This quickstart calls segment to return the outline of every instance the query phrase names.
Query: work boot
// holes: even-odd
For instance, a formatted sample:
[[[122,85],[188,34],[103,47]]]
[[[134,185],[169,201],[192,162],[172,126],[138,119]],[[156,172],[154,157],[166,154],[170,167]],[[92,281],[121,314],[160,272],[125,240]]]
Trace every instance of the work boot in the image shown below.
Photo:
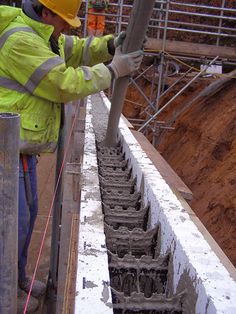
[[[31,294],[31,295],[36,298],[39,298],[45,294],[46,290],[46,286],[43,282],[36,280],[35,279],[32,287]],[[30,278],[26,277],[27,278],[23,281],[19,281],[19,287],[27,293],[28,293],[30,289],[31,283],[32,280]]]
[[[28,296],[27,293],[19,288],[18,287],[17,305],[17,314],[22,314],[24,313],[24,309],[27,299]],[[39,305],[39,301],[35,298],[31,296],[30,296],[26,312],[28,314],[36,312],[36,309],[37,311]]]

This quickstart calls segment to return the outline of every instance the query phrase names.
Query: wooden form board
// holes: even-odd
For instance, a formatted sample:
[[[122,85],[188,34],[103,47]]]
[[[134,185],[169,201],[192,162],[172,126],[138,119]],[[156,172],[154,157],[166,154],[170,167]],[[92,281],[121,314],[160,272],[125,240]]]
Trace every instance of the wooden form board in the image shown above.
[[[165,45],[165,49],[168,53],[176,55],[191,56],[208,57],[213,58],[217,56],[222,59],[232,60],[236,60],[236,48],[234,47],[217,46],[213,45],[202,44],[179,41],[166,40]],[[145,50],[153,50],[162,51],[163,47],[163,41],[160,39],[155,39],[149,38]]]
[[[166,161],[160,154],[152,145],[144,135],[140,132],[133,130],[131,130],[132,133],[154,165],[160,173],[167,183],[173,190],[177,190],[183,197],[183,198],[187,200],[191,200],[193,195],[191,191],[185,184],[181,179],[170,166]]]
[[[56,305],[56,314],[63,314],[72,313],[74,308],[77,261],[77,254],[79,226],[80,193],[80,170],[84,144],[84,133],[86,112],[85,107],[80,107],[78,116],[72,138],[72,142],[70,146],[69,162],[66,163],[64,178],[64,184],[62,206],[61,228],[60,237],[60,248],[58,264],[57,300]]]

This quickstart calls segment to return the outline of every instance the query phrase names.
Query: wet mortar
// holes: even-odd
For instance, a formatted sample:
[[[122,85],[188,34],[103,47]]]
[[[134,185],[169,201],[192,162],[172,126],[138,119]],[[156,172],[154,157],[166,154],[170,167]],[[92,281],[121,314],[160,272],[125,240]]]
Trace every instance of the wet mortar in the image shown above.
[[[132,168],[123,151],[120,142],[117,147],[109,148],[104,146],[102,141],[105,135],[104,114],[102,119],[97,119],[93,121],[95,129],[101,195],[103,207],[104,219],[104,227],[106,238],[106,244],[108,252],[110,283],[112,294],[113,309],[115,314],[130,314],[134,313],[145,314],[179,314],[186,313],[183,309],[185,294],[184,290],[176,295],[170,295],[171,287],[171,271],[172,267],[171,262],[171,255],[161,256],[158,253],[160,245],[158,242],[158,226],[151,228],[148,226],[149,216],[149,205],[144,205],[140,191],[137,191],[136,182],[136,178],[132,174]],[[94,105],[93,110],[97,110]]]

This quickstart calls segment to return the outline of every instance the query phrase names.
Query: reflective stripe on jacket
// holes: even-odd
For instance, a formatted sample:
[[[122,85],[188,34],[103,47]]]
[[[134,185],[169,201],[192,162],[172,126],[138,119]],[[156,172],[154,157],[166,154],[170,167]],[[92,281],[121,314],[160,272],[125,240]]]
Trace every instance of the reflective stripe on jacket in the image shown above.
[[[27,153],[52,152],[55,148],[57,143],[60,125],[60,104],[85,97],[90,94],[98,92],[110,86],[111,76],[106,66],[102,63],[111,59],[107,47],[107,41],[113,36],[109,35],[99,38],[90,38],[80,39],[76,36],[60,36],[59,41],[60,57],[51,51],[49,40],[53,31],[53,27],[33,20],[26,16],[21,9],[1,5],[0,18],[0,112],[15,112],[21,115],[20,131],[21,151]]]

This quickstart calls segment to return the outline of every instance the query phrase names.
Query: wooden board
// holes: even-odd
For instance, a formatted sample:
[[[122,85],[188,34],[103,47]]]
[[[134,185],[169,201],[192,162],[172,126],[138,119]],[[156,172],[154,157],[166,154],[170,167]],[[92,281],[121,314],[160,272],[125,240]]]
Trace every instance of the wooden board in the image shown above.
[[[231,60],[236,60],[236,47],[229,47],[212,45],[193,43],[180,41],[176,41],[166,40],[165,47],[165,51],[171,54],[175,55],[190,56],[209,57],[213,58],[217,56],[220,58]],[[155,39],[149,38],[145,50],[154,50],[161,51],[163,46],[163,41],[159,39]]]
[[[64,175],[64,184],[62,204],[61,229],[60,232],[60,246],[58,264],[57,292],[56,313],[59,314],[65,314],[73,312],[75,297],[76,271],[77,267],[77,253],[78,243],[79,221],[80,188],[80,162],[82,158],[84,142],[84,132],[86,112],[84,107],[79,108],[79,115],[75,127],[72,138],[70,154],[67,158],[71,161],[66,163]]]

